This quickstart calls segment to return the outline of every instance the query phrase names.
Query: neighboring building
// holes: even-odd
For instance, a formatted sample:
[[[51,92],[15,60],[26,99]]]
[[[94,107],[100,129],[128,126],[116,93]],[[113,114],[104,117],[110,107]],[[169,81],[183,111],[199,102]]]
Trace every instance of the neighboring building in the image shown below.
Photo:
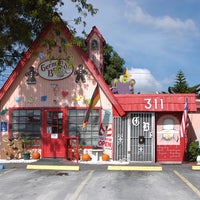
[[[92,155],[92,159],[98,160],[100,155],[104,150],[114,160],[125,160],[135,162],[183,162],[185,159],[188,140],[187,131],[181,137],[180,130],[180,126],[185,103],[188,98],[188,111],[191,116],[195,116],[196,109],[196,98],[194,94],[114,94],[105,82],[102,75],[103,69],[103,48],[105,41],[98,29],[94,27],[88,36],[86,42],[88,49],[88,53],[85,53],[81,48],[74,44],[68,45],[73,36],[61,20],[60,23],[52,24],[35,40],[30,48],[22,58],[0,91],[0,107],[1,137],[5,137],[12,138],[14,133],[19,132],[20,136],[26,136],[29,141],[29,147],[32,149],[38,149],[41,153],[42,158],[69,158],[69,152],[71,142],[70,138],[78,138],[79,145],[83,146]],[[90,100],[97,85],[99,86],[100,99],[90,114],[87,126],[84,129],[82,126]],[[57,47],[49,46],[43,41],[55,42]],[[193,118],[190,117],[190,122],[189,133],[192,127]],[[195,136],[197,129],[193,133]],[[48,56],[52,56],[50,60]]]

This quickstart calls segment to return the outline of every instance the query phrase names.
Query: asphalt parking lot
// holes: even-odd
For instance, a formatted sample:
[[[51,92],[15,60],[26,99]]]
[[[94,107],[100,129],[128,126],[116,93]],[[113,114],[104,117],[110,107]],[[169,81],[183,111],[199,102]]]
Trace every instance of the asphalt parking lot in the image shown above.
[[[114,200],[123,199],[127,200],[131,199],[144,199],[153,200],[157,199],[168,200],[170,199],[183,200],[189,199],[194,200],[200,199],[200,170],[193,170],[191,164],[169,165],[153,165],[149,166],[131,165],[99,165],[70,163],[50,161],[43,162],[39,162],[30,164],[23,163],[11,164],[4,164],[4,169],[0,169],[0,195],[1,199],[8,200],[12,199],[19,200],[23,200],[27,199],[32,200],[38,199],[39,200],[51,200],[57,199],[62,200],[70,200],[74,199],[81,200],[98,200],[103,199]],[[39,164],[45,166],[67,166],[77,166],[80,168],[65,170],[61,168],[47,169],[27,169],[28,165],[34,165]],[[155,167],[156,171],[151,167]]]

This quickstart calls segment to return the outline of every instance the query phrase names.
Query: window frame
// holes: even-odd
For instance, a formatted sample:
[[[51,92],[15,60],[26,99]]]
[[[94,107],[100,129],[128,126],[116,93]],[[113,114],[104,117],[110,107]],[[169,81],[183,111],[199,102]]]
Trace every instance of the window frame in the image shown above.
[[[99,138],[99,134],[101,118],[101,110],[97,108],[98,109],[93,109],[91,113],[90,114],[88,121],[88,125],[84,128],[82,128],[82,124],[84,120],[87,110],[88,109],[75,109],[72,108],[68,109],[68,137],[71,137],[78,136],[79,140],[79,145],[83,146],[85,148],[97,147]],[[74,112],[74,115],[70,115],[70,112]],[[77,119],[78,116],[78,121]]]
[[[13,133],[15,132],[19,132],[20,137],[26,137],[27,139],[27,146],[33,146],[37,148],[37,147],[41,146],[42,134],[42,119],[43,113],[42,109],[36,108],[22,108],[18,107],[20,108],[14,108],[10,109],[9,116],[9,137],[12,138],[13,138]],[[24,129],[23,127],[24,125]]]

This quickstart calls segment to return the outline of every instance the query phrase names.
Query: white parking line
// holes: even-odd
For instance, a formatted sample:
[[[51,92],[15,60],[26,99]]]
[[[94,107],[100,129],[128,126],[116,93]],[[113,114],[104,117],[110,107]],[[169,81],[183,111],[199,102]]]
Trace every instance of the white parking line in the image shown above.
[[[183,176],[175,170],[173,172],[185,183],[188,187],[194,191],[197,195],[198,196],[200,197],[200,191],[197,189],[199,188],[197,188],[189,181]]]
[[[94,170],[90,171],[90,172],[87,176],[81,183],[77,188],[76,190],[70,199],[71,200],[77,200],[79,195],[83,189],[84,187],[92,176],[94,172]],[[67,196],[65,199],[66,200],[68,200]]]

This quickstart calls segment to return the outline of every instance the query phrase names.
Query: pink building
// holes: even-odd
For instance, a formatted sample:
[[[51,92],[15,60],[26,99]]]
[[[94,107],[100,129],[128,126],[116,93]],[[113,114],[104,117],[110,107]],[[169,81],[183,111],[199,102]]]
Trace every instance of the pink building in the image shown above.
[[[37,149],[41,154],[41,158],[64,158],[69,159],[73,142],[78,142],[78,147],[81,146],[91,155],[92,159],[97,160],[101,159],[101,154],[104,152],[108,154],[112,160],[126,160],[132,162],[183,162],[186,156],[188,140],[196,140],[199,127],[197,119],[198,115],[197,110],[195,94],[114,94],[105,82],[102,75],[103,69],[103,48],[105,41],[98,29],[94,27],[88,36],[86,42],[88,49],[87,53],[75,44],[68,45],[72,39],[72,35],[60,19],[60,23],[52,24],[34,41],[32,45],[22,58],[0,91],[0,106],[1,138],[12,138],[14,133],[18,132],[22,136],[26,136],[28,140],[28,147],[32,150]],[[88,124],[84,129],[82,125],[93,93],[97,85],[99,86],[99,92],[100,98],[89,116]],[[188,132],[180,133],[181,120],[187,98],[188,102],[189,124]],[[49,47],[44,42],[45,39],[49,41],[55,41],[57,45],[49,51]]]

